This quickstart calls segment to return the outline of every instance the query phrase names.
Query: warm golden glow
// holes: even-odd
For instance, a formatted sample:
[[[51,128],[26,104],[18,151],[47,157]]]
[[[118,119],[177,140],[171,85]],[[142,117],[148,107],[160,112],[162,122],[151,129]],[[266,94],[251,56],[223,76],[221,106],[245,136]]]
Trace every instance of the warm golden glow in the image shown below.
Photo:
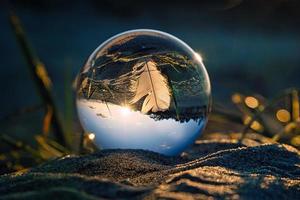
[[[88,133],[88,137],[90,140],[94,140],[95,138],[95,134],[94,133],[90,133],[89,135]]]
[[[281,109],[277,111],[276,114],[277,119],[281,122],[286,122],[290,121],[291,116],[289,111],[288,111],[285,109]]]
[[[294,121],[298,121],[300,120],[300,116],[299,109],[300,108],[299,101],[298,92],[297,90],[293,90],[292,95],[292,116]]]
[[[245,125],[250,123],[251,119],[251,117],[249,116],[245,116],[244,121],[244,123]]]
[[[250,127],[252,127],[250,128],[257,131],[262,129],[262,127],[260,123],[256,121],[253,121]]]
[[[53,115],[53,108],[51,106],[47,106],[47,112],[44,118],[43,123],[43,132],[46,136],[48,134],[50,130],[51,122]]]
[[[258,131],[263,129],[262,125],[257,121],[253,121],[250,126],[251,129]],[[244,124],[246,125],[250,123],[252,119],[250,116],[246,116],[244,120]]]
[[[195,51],[195,55],[194,53],[196,59],[200,61],[201,63],[203,60],[200,54],[196,52]]]
[[[258,101],[255,97],[249,96],[245,98],[245,104],[249,107],[253,109],[258,107],[259,106],[259,102]]]
[[[241,95],[240,95],[236,93],[237,94],[233,94],[232,97],[232,102],[238,104],[236,103],[241,103],[242,101]]]
[[[300,136],[296,136],[292,138],[291,143],[293,145],[297,147],[299,147],[300,145]]]
[[[124,116],[128,116],[130,113],[130,109],[127,107],[122,107],[121,110],[121,114]]]

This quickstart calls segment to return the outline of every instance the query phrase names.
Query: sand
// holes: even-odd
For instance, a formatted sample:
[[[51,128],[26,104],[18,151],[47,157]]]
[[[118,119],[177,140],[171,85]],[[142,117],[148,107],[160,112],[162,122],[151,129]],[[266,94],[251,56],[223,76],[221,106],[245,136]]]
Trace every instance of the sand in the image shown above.
[[[299,151],[289,145],[275,144],[262,144],[263,139],[257,140],[252,136],[240,143],[230,139],[214,139],[198,141],[180,157],[167,157],[157,153],[141,150],[107,150],[84,156],[68,156],[48,162],[40,166],[23,173],[8,174],[0,177],[0,199],[73,199],[197,199],[300,199],[300,162]]]

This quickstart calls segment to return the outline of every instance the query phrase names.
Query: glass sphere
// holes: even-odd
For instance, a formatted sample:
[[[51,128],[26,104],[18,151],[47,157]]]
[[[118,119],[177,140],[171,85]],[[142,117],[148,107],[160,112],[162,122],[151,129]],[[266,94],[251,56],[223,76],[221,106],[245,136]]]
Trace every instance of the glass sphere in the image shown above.
[[[141,29],[122,33],[111,38],[99,46],[91,55],[77,77],[77,108],[80,121],[85,131],[93,134],[92,140],[97,147],[104,149],[142,149],[149,150],[167,155],[179,155],[186,147],[194,142],[203,130],[207,121],[207,116],[210,110],[211,91],[209,78],[200,56],[196,53],[185,43],[172,35],[163,32],[152,30]]]

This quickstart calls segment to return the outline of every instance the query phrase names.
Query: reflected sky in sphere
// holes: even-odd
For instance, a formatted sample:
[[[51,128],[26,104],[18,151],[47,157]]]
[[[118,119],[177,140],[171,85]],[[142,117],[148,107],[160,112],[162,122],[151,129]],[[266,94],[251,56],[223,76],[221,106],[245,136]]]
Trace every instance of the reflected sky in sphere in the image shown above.
[[[126,149],[143,149],[150,150],[167,155],[177,155],[195,140],[204,129],[210,109],[210,85],[209,78],[200,56],[182,41],[166,33],[150,30],[135,30],[122,33],[108,40],[98,47],[89,58],[77,77],[77,108],[80,120],[85,131],[95,134],[93,141],[96,146],[103,149],[121,148]]]
[[[107,104],[95,101],[78,100],[77,103],[79,115],[84,127],[88,127],[88,130],[96,135],[94,142],[103,148],[144,149],[150,150],[168,155],[175,155],[183,151],[190,142],[195,140],[198,135],[204,127],[204,120],[195,121],[191,121],[183,123],[179,123],[171,119],[164,119],[160,121],[156,121],[148,116],[138,111],[133,111],[128,108],[112,104]],[[102,116],[98,116],[100,112]]]

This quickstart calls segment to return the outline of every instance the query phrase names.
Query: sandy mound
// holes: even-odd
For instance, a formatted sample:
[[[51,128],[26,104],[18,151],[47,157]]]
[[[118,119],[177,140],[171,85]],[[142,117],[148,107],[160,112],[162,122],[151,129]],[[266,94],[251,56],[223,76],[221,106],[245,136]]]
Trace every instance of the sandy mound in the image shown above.
[[[11,174],[0,177],[0,199],[52,199],[56,198],[73,199],[114,199],[118,198],[127,199],[139,199],[143,198],[150,199],[156,198],[171,199],[206,199],[210,197],[221,199],[297,199],[300,195],[300,161],[299,152],[290,146],[276,144],[258,145],[245,145],[228,140],[216,141],[211,140],[198,142],[181,157],[168,157],[152,152],[140,150],[108,150],[85,156],[70,156],[48,162],[23,174]]]

